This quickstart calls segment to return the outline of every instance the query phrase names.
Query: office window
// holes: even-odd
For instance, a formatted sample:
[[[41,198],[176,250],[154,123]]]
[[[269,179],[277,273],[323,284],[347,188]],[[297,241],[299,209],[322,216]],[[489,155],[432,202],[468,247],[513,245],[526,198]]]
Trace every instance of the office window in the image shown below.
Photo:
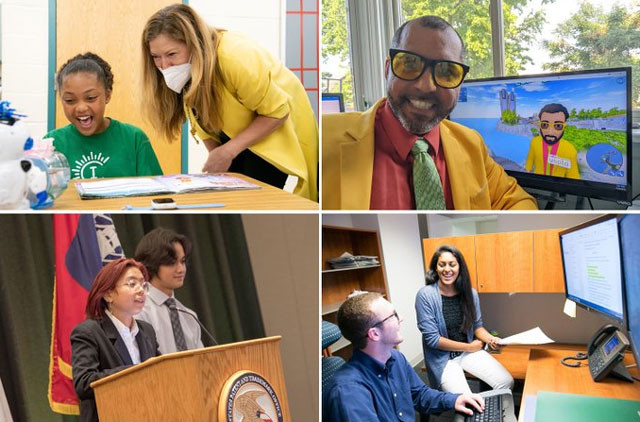
[[[534,59],[527,55],[528,45],[539,38],[541,32],[543,16],[539,7],[526,8],[532,3],[546,3],[554,0],[487,0],[461,1],[453,2],[446,0],[402,0],[403,13],[406,20],[425,15],[436,15],[446,20],[459,32],[465,43],[467,51],[466,61],[471,67],[469,78],[481,78],[490,77],[502,73],[502,69],[494,69],[493,54],[493,37],[492,26],[499,24],[494,16],[493,20],[489,9],[492,2],[502,3],[503,17],[503,37],[504,47],[506,52],[505,67],[507,74],[515,74],[524,69]]]
[[[465,43],[467,52],[465,61],[471,68],[468,78],[493,77],[492,36],[489,0],[471,1],[460,1],[454,2],[447,0],[402,0],[402,9],[404,20],[408,20],[425,15],[435,15],[447,20],[459,33]]]
[[[318,64],[319,58],[317,49],[318,43],[319,0],[287,0],[286,5],[286,66],[297,75],[305,88],[314,112],[319,116],[318,111],[319,98],[318,93]]]
[[[322,88],[322,92],[329,93],[343,93],[346,111],[354,111],[353,92],[353,78],[351,66],[349,39],[348,35],[349,31],[346,4],[345,0],[322,0]]]
[[[525,10],[530,13],[536,11],[542,18],[540,35],[532,39],[525,54],[533,59],[522,69],[507,69],[507,74],[527,74],[626,66],[633,66],[633,88],[632,100],[634,108],[640,108],[640,3],[634,0],[567,0],[551,2],[535,0],[529,2]],[[514,52],[507,49],[507,61]]]

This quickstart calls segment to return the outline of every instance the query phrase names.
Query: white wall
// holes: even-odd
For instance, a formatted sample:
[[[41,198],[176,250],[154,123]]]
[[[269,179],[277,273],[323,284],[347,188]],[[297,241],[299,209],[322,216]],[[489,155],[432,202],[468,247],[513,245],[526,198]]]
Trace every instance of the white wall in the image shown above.
[[[402,318],[401,333],[404,339],[398,348],[406,357],[412,365],[418,364],[423,358],[420,333],[417,328],[417,321],[414,308],[415,297],[417,292],[424,284],[424,273],[421,243],[416,215],[383,214],[378,216],[379,231],[391,301]]]
[[[568,228],[595,218],[601,214],[537,213],[520,214],[510,213],[500,214],[476,214],[472,215],[464,214],[449,215],[433,214],[427,214],[427,225],[430,238],[503,232],[537,230],[560,228]]]
[[[513,231],[536,230],[562,228],[568,228],[596,218],[602,214],[567,214],[549,213],[545,214],[539,213],[534,214],[528,214],[512,215],[502,214],[498,216],[496,229],[492,232],[506,232]]]
[[[331,226],[346,227],[353,228],[353,223],[351,218],[351,214],[324,214],[322,217],[322,224]]]
[[[0,0],[3,9],[0,28],[0,39],[2,43],[2,99],[11,101],[13,107],[29,117],[25,119],[32,137],[39,138],[45,135],[47,131],[48,59],[49,47],[49,0]],[[285,0],[192,0],[188,3],[211,24],[225,29],[241,31],[251,37],[277,57],[284,61],[284,50]],[[207,155],[205,147],[201,144],[196,144],[189,134],[189,172],[200,172]],[[136,47],[138,40],[132,40]]]
[[[47,81],[48,59],[48,0],[2,0],[2,22],[0,30],[0,41],[2,45],[2,99],[10,101],[12,105],[19,112],[28,116],[25,120],[32,137],[41,137],[46,133],[47,123]]]

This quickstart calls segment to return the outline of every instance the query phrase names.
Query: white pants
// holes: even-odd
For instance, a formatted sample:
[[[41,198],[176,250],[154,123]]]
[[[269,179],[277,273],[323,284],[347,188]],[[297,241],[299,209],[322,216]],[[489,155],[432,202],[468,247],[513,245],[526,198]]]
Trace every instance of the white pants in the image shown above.
[[[512,389],[514,382],[513,378],[509,372],[494,358],[487,351],[482,350],[471,353],[464,352],[462,355],[448,361],[444,369],[441,380],[441,390],[446,392],[459,393],[472,393],[465,377],[464,370],[491,386],[492,389]]]

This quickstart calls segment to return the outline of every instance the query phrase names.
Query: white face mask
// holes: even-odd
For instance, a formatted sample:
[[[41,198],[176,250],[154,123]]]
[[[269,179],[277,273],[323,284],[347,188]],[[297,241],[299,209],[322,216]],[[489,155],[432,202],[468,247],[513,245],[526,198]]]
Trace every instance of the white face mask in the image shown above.
[[[188,62],[183,64],[169,67],[165,69],[160,69],[160,70],[164,77],[165,82],[168,88],[175,92],[179,94],[182,90],[191,77],[191,64]]]

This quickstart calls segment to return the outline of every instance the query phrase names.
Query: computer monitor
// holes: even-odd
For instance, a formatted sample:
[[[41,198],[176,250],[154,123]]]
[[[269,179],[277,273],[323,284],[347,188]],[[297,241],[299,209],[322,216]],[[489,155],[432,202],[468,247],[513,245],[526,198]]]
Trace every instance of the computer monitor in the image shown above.
[[[636,214],[628,214],[623,217],[619,224],[625,289],[624,294],[626,305],[626,320],[628,335],[636,361],[640,366],[640,253],[640,215]]]
[[[566,297],[585,309],[595,311],[621,324],[623,320],[623,298],[622,293],[623,285],[620,248],[616,215],[608,215],[560,232],[560,241],[565,283],[565,291]]]
[[[482,136],[492,157],[523,186],[549,191],[610,200],[629,205],[631,201],[632,126],[631,111],[631,68],[619,68],[538,75],[469,80],[462,85],[457,105],[450,115],[450,119],[478,131]]]
[[[322,114],[326,114],[343,112],[345,111],[343,93],[322,93]]]

